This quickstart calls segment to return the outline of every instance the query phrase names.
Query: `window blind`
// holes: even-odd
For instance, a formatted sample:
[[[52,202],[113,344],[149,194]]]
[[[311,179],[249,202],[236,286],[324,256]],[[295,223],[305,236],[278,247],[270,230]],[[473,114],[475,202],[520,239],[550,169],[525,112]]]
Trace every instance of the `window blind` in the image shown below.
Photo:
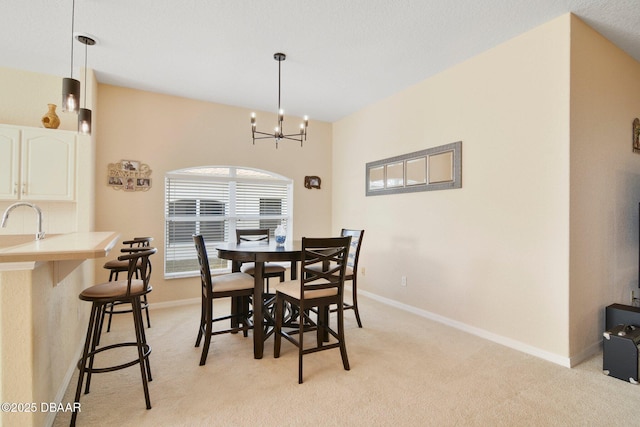
[[[227,260],[217,260],[215,246],[222,242],[235,241],[235,228],[267,228],[272,232],[281,223],[291,230],[292,182],[269,172],[243,168],[209,166],[206,167],[170,172],[165,176],[165,277],[177,277],[192,276],[200,273],[192,235],[197,233],[202,234],[205,240],[212,270],[227,270],[229,266]]]

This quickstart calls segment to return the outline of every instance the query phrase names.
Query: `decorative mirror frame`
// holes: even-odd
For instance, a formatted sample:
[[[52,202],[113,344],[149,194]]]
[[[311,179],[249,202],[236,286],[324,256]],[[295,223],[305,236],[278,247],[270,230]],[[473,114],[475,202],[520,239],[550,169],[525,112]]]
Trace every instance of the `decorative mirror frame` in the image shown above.
[[[366,163],[365,184],[366,196],[370,196],[461,188],[462,184],[461,164],[462,160],[462,141],[452,143],[372,162]]]

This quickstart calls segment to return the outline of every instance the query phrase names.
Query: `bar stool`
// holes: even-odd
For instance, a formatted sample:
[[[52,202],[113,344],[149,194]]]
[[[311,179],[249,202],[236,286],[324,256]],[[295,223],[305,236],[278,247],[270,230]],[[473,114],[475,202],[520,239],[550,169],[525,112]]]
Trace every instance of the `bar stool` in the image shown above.
[[[74,403],[79,404],[83,382],[86,374],[85,394],[89,393],[92,374],[110,372],[126,368],[139,363],[140,368],[147,410],[151,408],[148,386],[148,381],[152,381],[149,359],[151,348],[146,340],[141,305],[141,297],[151,292],[150,278],[152,269],[149,257],[158,251],[153,247],[125,249],[131,253],[119,256],[118,260],[128,262],[127,279],[106,282],[92,286],[82,291],[79,296],[80,300],[92,302],[92,306],[83,353],[78,365],[79,374]],[[136,341],[119,343],[98,347],[102,324],[101,319],[105,306],[114,302],[118,302],[131,304],[134,322]],[[138,357],[131,361],[117,365],[101,368],[94,368],[94,359],[99,353],[126,346],[137,346]],[[78,412],[74,410],[71,420],[71,426],[75,426]],[[137,271],[140,279],[134,279]]]
[[[118,259],[107,261],[103,266],[103,268],[110,270],[109,281],[118,280],[119,273],[128,271],[128,260],[121,261]],[[131,313],[131,309],[116,309],[117,306],[123,304],[118,302],[106,305],[105,305],[103,313],[101,317],[101,323],[104,323],[105,314],[109,316],[107,328],[107,332],[110,332],[112,317],[115,314]],[[153,237],[135,237],[131,240],[123,241],[123,245],[128,245],[128,248],[123,248],[122,252],[127,252],[123,249],[149,247]],[[141,306],[143,310],[145,310],[147,325],[150,329],[150,318],[148,308],[148,303],[146,293],[143,297]],[[136,279],[139,279],[138,270],[136,270]]]

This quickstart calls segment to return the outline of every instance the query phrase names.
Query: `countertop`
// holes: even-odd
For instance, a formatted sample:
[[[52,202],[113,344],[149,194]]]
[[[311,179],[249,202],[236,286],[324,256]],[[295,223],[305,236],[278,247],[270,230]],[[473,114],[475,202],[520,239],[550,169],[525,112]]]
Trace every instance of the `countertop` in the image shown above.
[[[78,232],[48,236],[41,240],[35,240],[35,235],[10,235],[0,236],[0,263],[7,263],[41,261],[58,261],[91,259],[105,257],[118,242],[119,233],[113,232]]]

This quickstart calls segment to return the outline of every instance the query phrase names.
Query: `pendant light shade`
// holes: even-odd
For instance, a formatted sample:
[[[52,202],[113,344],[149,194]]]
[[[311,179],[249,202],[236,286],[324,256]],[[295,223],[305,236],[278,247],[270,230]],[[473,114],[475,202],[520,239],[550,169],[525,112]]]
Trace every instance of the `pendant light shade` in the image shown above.
[[[86,108],[87,106],[86,98],[87,86],[86,80],[87,72],[87,48],[96,44],[95,39],[87,35],[80,34],[75,37],[79,42],[85,45],[85,53],[84,76],[84,108],[79,108],[78,121],[78,132],[84,134],[90,135],[92,128],[92,114],[91,110]]]
[[[78,115],[78,132],[84,134],[91,135],[92,118],[92,114],[91,110],[84,108],[80,108]]]
[[[62,111],[67,112],[78,112],[80,96],[80,83],[78,80],[71,78],[63,78]]]

